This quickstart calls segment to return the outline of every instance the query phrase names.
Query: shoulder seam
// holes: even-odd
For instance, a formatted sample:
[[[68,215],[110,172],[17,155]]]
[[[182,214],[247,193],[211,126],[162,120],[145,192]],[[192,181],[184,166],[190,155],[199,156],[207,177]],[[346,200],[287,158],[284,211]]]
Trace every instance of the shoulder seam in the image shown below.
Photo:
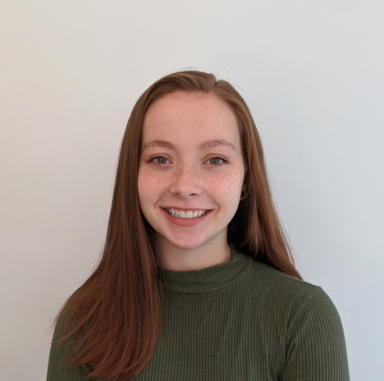
[[[273,271],[264,266],[263,267],[263,263],[259,263],[259,261],[255,260],[253,260],[255,266],[261,270],[269,273],[275,276],[285,279],[297,282],[306,284],[313,287],[320,287],[300,279],[294,277],[284,273],[283,272],[279,273],[280,270],[276,269],[272,267],[273,270],[277,270],[275,271]]]

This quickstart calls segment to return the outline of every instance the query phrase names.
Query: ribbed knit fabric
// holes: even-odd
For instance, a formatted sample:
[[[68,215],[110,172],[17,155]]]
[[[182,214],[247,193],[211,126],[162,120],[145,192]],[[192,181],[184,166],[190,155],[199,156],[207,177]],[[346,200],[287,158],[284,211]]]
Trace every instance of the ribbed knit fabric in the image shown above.
[[[151,380],[162,381],[222,381],[249,380],[266,381],[270,380],[289,381],[349,381],[349,376],[344,335],[339,316],[332,302],[321,288],[296,279],[240,253],[231,247],[232,261],[197,271],[182,272],[159,269],[163,279],[164,291],[163,303],[164,307],[162,333],[148,368],[141,372],[134,380],[141,381]],[[63,369],[62,364],[69,350],[64,346],[57,350],[52,346],[49,363],[47,381],[83,381],[87,371],[85,366],[72,369]]]

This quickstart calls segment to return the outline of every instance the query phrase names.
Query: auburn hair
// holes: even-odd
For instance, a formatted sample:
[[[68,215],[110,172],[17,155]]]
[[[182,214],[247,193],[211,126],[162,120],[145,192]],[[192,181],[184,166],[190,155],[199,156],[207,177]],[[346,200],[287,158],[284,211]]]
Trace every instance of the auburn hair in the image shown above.
[[[148,366],[161,331],[162,315],[162,286],[158,274],[156,248],[152,226],[147,223],[140,211],[138,189],[138,172],[141,150],[142,127],[147,110],[156,100],[175,91],[202,92],[219,97],[230,106],[236,117],[241,140],[245,167],[245,194],[233,219],[228,226],[228,239],[241,252],[253,258],[266,263],[294,277],[302,279],[294,265],[290,250],[279,222],[272,200],[261,141],[249,109],[243,99],[231,84],[223,80],[217,80],[214,75],[197,71],[182,71],[165,76],[154,83],[141,95],[134,107],[128,121],[121,147],[104,250],[96,269],[80,288],[66,301],[58,316],[64,327],[59,343],[70,340],[73,350],[69,362],[70,366],[86,365],[90,370],[89,377],[97,376],[102,379],[123,380],[136,375]]]

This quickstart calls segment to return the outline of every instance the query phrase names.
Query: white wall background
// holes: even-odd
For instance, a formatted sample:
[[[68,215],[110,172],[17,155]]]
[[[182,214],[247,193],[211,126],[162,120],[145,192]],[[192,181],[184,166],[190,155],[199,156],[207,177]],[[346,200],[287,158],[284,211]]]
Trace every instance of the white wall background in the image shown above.
[[[160,1],[102,0],[1,0],[0,7],[0,253],[0,379],[10,381],[45,380],[51,334],[50,325],[60,305],[89,275],[101,251],[105,235],[120,140],[133,104],[146,87],[164,74],[184,68],[196,68],[212,72],[236,85],[250,105],[262,137],[277,205],[293,246],[299,269],[306,280],[322,286],[338,307],[345,329],[352,380],[379,380],[382,376],[384,329],[384,251],[384,169],[384,2],[380,0],[166,0]]]

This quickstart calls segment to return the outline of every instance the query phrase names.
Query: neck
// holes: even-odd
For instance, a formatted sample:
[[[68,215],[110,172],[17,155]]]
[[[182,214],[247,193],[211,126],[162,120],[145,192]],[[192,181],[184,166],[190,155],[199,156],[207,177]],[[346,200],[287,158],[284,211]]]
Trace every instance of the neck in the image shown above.
[[[221,264],[226,263],[231,261],[230,247],[227,241],[221,242],[209,242],[196,248],[186,249],[173,246],[168,242],[164,242],[158,238],[157,243],[159,246],[159,253],[158,251],[160,265],[163,269],[175,271],[190,271],[199,270]]]

